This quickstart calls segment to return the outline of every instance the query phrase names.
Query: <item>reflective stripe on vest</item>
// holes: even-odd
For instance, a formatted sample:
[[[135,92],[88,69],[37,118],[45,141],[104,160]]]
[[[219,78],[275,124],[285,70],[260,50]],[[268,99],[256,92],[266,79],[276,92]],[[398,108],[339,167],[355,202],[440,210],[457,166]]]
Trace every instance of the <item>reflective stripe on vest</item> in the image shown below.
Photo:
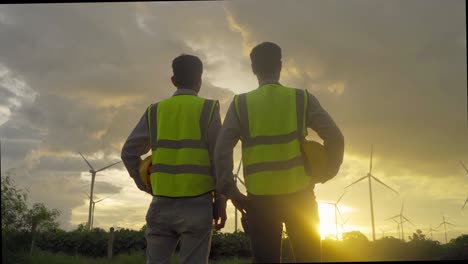
[[[294,89],[275,84],[268,84],[248,93],[242,94],[235,97],[235,105],[241,128],[242,153],[244,168],[244,174],[247,192],[256,195],[275,195],[295,192],[306,187],[310,180],[305,171],[301,151],[301,144],[306,135],[305,118],[305,112],[307,108],[308,98],[306,90]]]
[[[153,195],[172,197],[188,197],[200,195],[214,190],[214,183],[208,149],[208,129],[217,101],[205,99],[196,96],[186,95],[177,95],[148,107],[148,115],[152,156],[152,165],[151,182]]]

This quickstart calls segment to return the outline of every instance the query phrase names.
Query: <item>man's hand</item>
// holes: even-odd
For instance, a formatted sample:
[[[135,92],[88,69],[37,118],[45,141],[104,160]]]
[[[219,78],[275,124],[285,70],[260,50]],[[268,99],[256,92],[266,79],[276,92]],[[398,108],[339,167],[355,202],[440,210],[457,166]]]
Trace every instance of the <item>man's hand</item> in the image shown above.
[[[213,206],[213,216],[215,224],[214,228],[217,230],[224,228],[227,217],[226,210],[227,198],[223,195],[220,194],[216,195],[215,200]]]
[[[250,200],[248,197],[237,191],[237,192],[233,193],[235,194],[231,197],[230,197],[233,204],[236,208],[236,209],[240,211],[244,214],[248,211],[247,210],[248,203]]]

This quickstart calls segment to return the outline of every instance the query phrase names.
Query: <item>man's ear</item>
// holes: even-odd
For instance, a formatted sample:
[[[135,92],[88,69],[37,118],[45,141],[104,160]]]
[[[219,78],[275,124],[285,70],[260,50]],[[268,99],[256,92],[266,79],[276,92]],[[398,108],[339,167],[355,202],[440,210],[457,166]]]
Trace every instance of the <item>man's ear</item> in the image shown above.
[[[171,76],[171,80],[173,85],[176,87],[177,87],[177,83],[175,77],[173,76]]]

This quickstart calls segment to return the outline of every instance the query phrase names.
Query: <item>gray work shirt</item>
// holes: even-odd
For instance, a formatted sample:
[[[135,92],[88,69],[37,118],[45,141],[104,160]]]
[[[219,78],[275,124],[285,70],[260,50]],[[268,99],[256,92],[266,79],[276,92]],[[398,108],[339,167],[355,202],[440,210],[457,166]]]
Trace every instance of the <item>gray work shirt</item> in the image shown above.
[[[150,133],[148,125],[147,112],[146,109],[140,120],[128,137],[122,148],[121,154],[121,158],[129,173],[139,189],[152,195],[151,189],[147,188],[141,180],[139,176],[139,166],[141,158],[139,157],[145,154],[151,149],[150,140]],[[214,181],[216,183],[214,160],[214,150],[217,137],[221,127],[221,120],[219,112],[219,104],[217,104],[212,117],[208,130],[208,145]],[[197,96],[197,92],[189,89],[178,89],[172,96],[183,95],[190,95]]]
[[[229,107],[217,141],[215,152],[215,157],[217,180],[217,191],[229,197],[237,188],[232,171],[233,171],[233,149],[240,138],[241,133],[239,121],[235,109],[234,101],[232,101]],[[324,146],[327,152],[329,164],[328,173],[321,181],[322,183],[332,178],[336,175],[343,160],[344,150],[344,138],[341,132],[331,117],[322,107],[316,98],[312,94],[308,93],[309,99],[306,117],[306,126],[315,131],[324,142]],[[269,83],[279,84],[278,82],[268,81],[260,83],[260,86]]]

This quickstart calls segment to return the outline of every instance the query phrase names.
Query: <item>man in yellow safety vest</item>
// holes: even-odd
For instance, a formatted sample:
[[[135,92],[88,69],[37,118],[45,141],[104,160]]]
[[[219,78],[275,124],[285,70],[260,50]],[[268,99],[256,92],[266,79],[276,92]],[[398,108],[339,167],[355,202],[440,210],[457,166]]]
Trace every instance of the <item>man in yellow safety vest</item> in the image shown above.
[[[146,216],[147,228],[145,235],[147,243],[147,264],[160,263],[168,263],[180,239],[180,263],[208,263],[213,222],[217,230],[224,227],[226,219],[226,198],[218,194],[214,194],[216,179],[213,159],[216,140],[221,124],[218,101],[205,99],[197,96],[201,87],[203,66],[200,58],[190,55],[181,55],[174,59],[172,64],[173,74],[171,81],[177,89],[173,96],[149,106],[123,146],[121,157],[130,175],[140,189],[154,195]],[[146,186],[139,175],[140,156],[148,152],[151,149],[151,172],[150,179],[151,187]]]
[[[259,82],[259,87],[253,91],[235,96],[233,101],[229,107],[215,148],[215,160],[218,180],[216,189],[231,199],[236,208],[246,213],[248,231],[251,241],[251,246],[255,262],[280,263],[282,230],[284,222],[293,250],[296,262],[315,262],[321,260],[321,241],[320,237],[318,208],[314,192],[315,183],[324,183],[336,175],[342,162],[344,149],[344,137],[330,116],[321,106],[316,98],[306,90],[286,87],[279,83],[281,68],[281,48],[274,43],[265,42],[254,47],[250,54],[252,70]],[[327,172],[319,178],[311,179],[305,168],[301,145],[307,134],[307,128],[313,129],[323,139],[328,161]],[[242,145],[243,172],[247,193],[246,197],[238,189],[233,178],[233,149],[240,138]]]

